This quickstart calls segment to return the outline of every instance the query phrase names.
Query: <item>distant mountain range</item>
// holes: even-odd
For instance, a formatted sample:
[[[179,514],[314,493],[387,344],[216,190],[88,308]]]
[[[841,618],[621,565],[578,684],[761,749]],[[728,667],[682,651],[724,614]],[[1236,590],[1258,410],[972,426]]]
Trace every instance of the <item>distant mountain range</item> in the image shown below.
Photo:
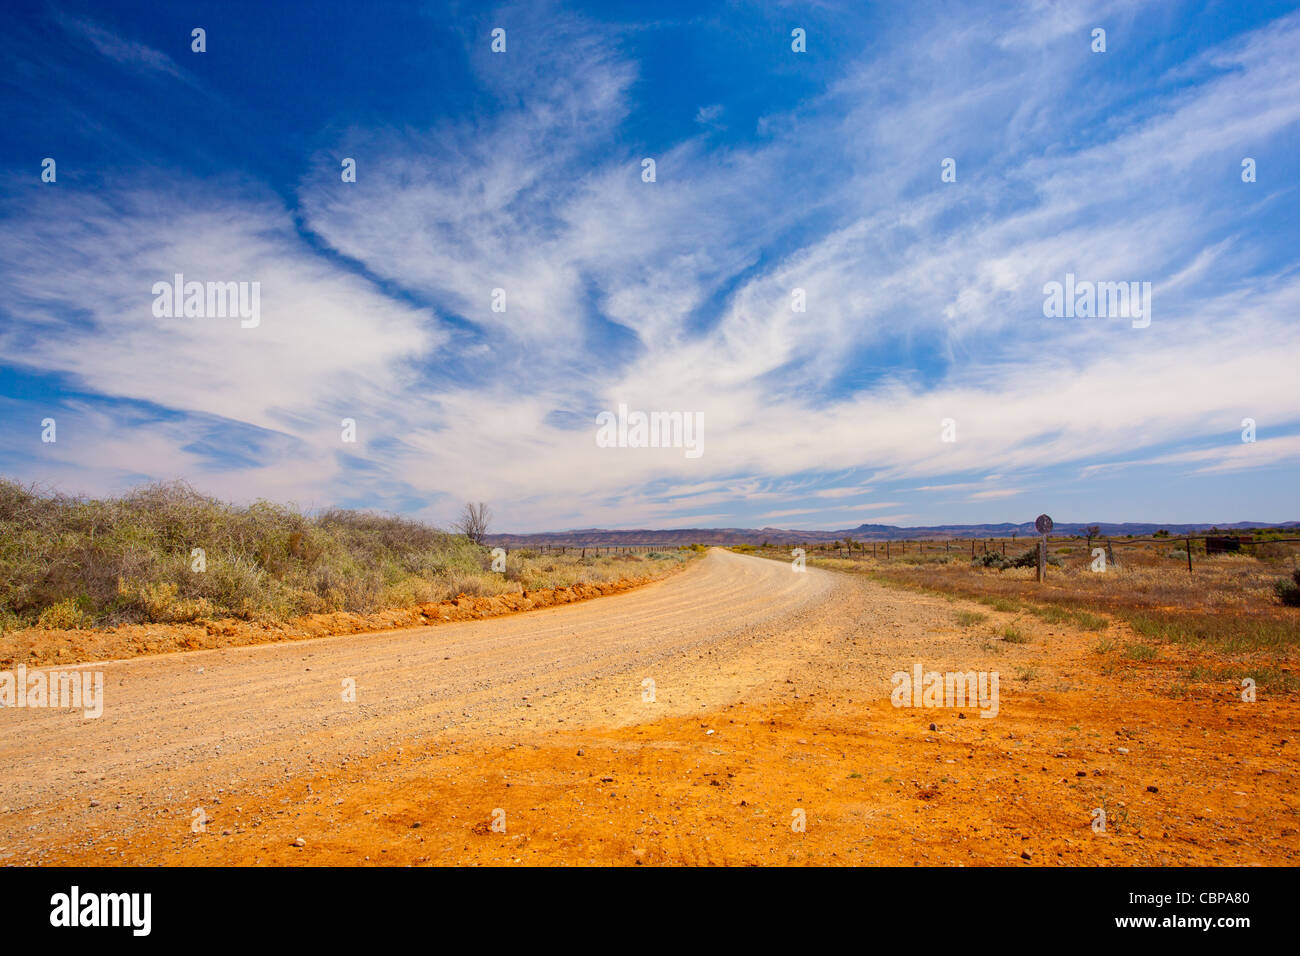
[[[831,542],[849,537],[857,541],[910,540],[932,539],[1029,537],[1037,534],[1033,522],[910,527],[864,523],[854,528],[829,531],[770,528],[710,528],[611,530],[597,528],[526,534],[499,533],[487,535],[488,545],[510,547],[549,546],[611,547],[641,545],[675,546],[696,543],[707,545],[761,544],[765,542],[780,544]],[[1181,524],[1089,522],[1055,524],[1052,536],[1083,535],[1088,527],[1096,525],[1103,536],[1149,536],[1164,529],[1172,535],[1202,532],[1213,529],[1229,532],[1263,528],[1300,529],[1300,521],[1275,522],[1252,522]]]

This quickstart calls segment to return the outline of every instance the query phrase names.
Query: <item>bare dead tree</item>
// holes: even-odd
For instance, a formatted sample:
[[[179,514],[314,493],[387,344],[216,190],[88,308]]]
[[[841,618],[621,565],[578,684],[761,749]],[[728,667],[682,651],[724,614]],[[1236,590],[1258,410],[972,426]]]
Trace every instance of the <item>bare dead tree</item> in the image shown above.
[[[476,504],[467,502],[459,519],[452,526],[476,544],[482,545],[486,536],[491,518],[490,510],[483,501]]]

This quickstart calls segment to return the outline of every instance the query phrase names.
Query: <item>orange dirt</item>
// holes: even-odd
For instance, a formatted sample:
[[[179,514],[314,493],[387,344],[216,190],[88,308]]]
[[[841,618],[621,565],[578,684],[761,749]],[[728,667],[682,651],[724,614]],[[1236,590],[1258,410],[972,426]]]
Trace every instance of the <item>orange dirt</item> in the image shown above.
[[[844,708],[810,702],[769,709],[745,706],[628,728],[549,735],[518,746],[483,749],[461,741],[449,752],[391,752],[385,756],[211,808],[206,833],[193,834],[187,817],[96,852],[52,855],[45,864],[283,865],[530,864],[615,864],[1294,865],[1300,861],[1293,769],[1284,777],[1259,765],[1238,776],[1232,754],[1267,743],[1279,755],[1295,746],[1296,707],[1289,708],[1287,739],[1250,717],[1225,723],[1223,703],[1202,703],[1188,713],[1186,725],[1165,729],[1162,705],[1127,710],[1123,729],[1096,745],[1058,750],[1067,720],[1107,726],[1115,722],[1103,706],[1053,699],[1006,721],[942,719],[930,733],[929,716],[893,709],[887,702]],[[1105,804],[1110,810],[1110,834],[1092,832],[1092,810]],[[792,831],[794,809],[805,809],[807,832]],[[492,832],[493,810],[504,809],[505,832]]]
[[[1031,643],[1007,646],[992,638],[998,618],[981,628],[932,627],[924,653],[932,659],[945,640],[959,647],[965,667],[1002,671],[1001,710],[995,719],[981,719],[975,709],[910,709],[891,706],[878,652],[892,656],[890,621],[881,620],[872,635],[822,646],[793,648],[790,676],[753,687],[739,699],[692,714],[571,730],[530,728],[506,739],[470,732],[399,748],[263,788],[226,792],[202,833],[192,833],[187,809],[127,836],[101,833],[93,845],[54,849],[43,864],[281,865],[542,864],[1295,865],[1300,862],[1300,702],[1293,697],[1244,702],[1232,681],[1213,684],[1177,701],[1167,693],[1171,673],[1196,659],[1180,648],[1153,662],[1115,661],[1093,648],[1097,635],[1028,621]],[[963,605],[857,585],[871,601],[915,603],[942,615]],[[1093,832],[1094,809],[1105,807],[1108,832]],[[806,815],[806,832],[791,829],[798,809]],[[495,810],[504,810],[504,833],[493,830]]]

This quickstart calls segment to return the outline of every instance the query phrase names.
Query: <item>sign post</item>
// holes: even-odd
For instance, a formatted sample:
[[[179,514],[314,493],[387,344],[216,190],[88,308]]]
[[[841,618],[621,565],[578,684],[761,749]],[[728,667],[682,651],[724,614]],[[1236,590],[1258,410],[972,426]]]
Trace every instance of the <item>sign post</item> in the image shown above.
[[[1037,579],[1040,583],[1044,581],[1045,575],[1047,544],[1047,537],[1053,526],[1053,520],[1046,514],[1040,514],[1035,521],[1035,527],[1040,535],[1038,555],[1038,568]]]

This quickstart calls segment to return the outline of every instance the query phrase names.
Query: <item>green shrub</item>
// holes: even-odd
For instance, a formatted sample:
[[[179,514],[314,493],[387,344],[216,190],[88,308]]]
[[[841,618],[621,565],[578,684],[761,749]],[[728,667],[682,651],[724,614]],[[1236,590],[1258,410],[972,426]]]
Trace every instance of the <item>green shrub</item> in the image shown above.
[[[1036,545],[1018,556],[1012,558],[995,551],[979,554],[972,559],[972,564],[977,567],[989,567],[1004,570],[1008,568],[1030,568],[1037,567],[1038,561],[1038,546]],[[1062,559],[1055,554],[1049,553],[1046,557],[1046,564],[1059,567],[1063,564]]]
[[[88,626],[90,622],[90,618],[80,606],[77,598],[68,598],[44,609],[40,614],[37,621],[37,626],[43,629],[57,629],[61,630],[76,629]]]
[[[1291,580],[1282,579],[1275,582],[1274,589],[1282,603],[1287,606],[1300,607],[1300,569],[1293,571]]]
[[[23,619],[6,608],[0,606],[0,635],[7,631],[21,629],[27,624]]]
[[[63,628],[124,623],[177,622],[224,617],[278,621],[304,614],[349,611],[362,613],[453,598],[459,594],[488,595],[635,575],[651,562],[631,554],[580,557],[580,549],[562,557],[522,548],[508,553],[505,574],[490,572],[489,550],[459,535],[401,517],[343,510],[306,514],[293,507],[261,501],[245,506],[230,505],[201,494],[183,483],[154,484],[112,499],[90,499],[46,493],[0,478],[0,630],[32,625]],[[708,549],[696,545],[674,552],[656,552],[655,561],[682,561]],[[197,571],[194,549],[202,549],[205,567]]]

